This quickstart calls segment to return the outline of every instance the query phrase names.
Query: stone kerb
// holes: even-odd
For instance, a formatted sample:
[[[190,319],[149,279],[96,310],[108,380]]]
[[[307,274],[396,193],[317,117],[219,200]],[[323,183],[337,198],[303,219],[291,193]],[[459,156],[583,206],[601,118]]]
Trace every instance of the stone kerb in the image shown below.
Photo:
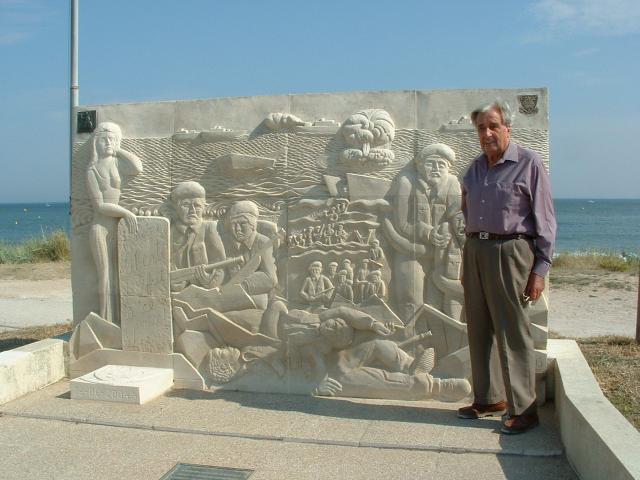
[[[56,382],[66,376],[65,359],[65,341],[56,339],[46,339],[0,353],[0,405],[26,394]]]
[[[555,406],[559,419],[561,438],[566,450],[566,455],[582,480],[618,479],[640,480],[640,434],[604,396],[576,342],[572,340],[554,340],[549,340],[550,369],[553,369]]]
[[[245,390],[382,398],[462,400],[470,391],[460,269],[464,234],[460,203],[460,179],[480,148],[468,113],[479,104],[502,96],[520,113],[512,134],[515,141],[539,152],[548,166],[547,89],[532,89],[371,92],[288,95],[81,107],[96,111],[98,124],[93,134],[78,134],[74,150],[72,184],[74,333],[70,371],[75,377],[107,364],[174,369],[174,384]],[[544,398],[547,304],[543,301],[532,308],[540,399]]]

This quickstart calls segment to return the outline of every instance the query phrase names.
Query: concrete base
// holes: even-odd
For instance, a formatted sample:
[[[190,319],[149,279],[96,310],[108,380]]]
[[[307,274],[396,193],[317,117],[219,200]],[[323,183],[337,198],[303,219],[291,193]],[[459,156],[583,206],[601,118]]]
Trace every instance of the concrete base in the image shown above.
[[[75,379],[70,382],[71,398],[78,400],[95,400],[139,404],[143,404],[163,394],[170,389],[173,384],[173,370],[147,367],[138,367],[115,365],[107,365],[81,377]]]
[[[0,353],[0,405],[62,379],[66,375],[65,358],[65,341],[53,339],[46,339],[11,350]]]
[[[554,394],[562,441],[565,447],[567,457],[582,480],[613,479],[640,479],[640,434],[606,398],[603,394],[576,342],[572,340],[549,340],[550,374],[554,377]]]

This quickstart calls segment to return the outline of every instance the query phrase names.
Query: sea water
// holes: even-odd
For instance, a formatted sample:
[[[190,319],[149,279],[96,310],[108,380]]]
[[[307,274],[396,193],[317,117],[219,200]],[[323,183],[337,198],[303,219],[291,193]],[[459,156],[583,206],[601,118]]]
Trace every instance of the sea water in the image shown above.
[[[70,232],[70,206],[68,202],[51,202],[47,203],[5,204],[0,204],[0,242],[14,244],[33,238],[41,238],[48,235],[57,230],[64,230],[69,236]]]
[[[640,199],[611,200],[593,199],[555,199],[555,205],[558,222],[558,232],[556,246],[556,252],[584,252],[595,251],[613,253],[640,254]],[[0,242],[11,243],[18,243],[33,237],[38,238],[60,229],[70,233],[70,204],[62,202],[15,204],[0,204]]]

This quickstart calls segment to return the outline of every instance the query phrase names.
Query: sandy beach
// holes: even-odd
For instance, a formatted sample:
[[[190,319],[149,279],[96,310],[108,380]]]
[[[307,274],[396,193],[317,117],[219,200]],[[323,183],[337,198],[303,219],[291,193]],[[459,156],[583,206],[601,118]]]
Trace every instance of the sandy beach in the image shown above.
[[[613,334],[634,337],[636,325],[636,310],[638,291],[638,277],[627,273],[610,273],[601,271],[579,272],[558,269],[552,273],[552,283],[548,290],[550,309],[550,329],[561,335],[571,337],[583,337]],[[72,319],[70,267],[68,262],[10,265],[0,265],[0,331],[36,326],[67,323]]]

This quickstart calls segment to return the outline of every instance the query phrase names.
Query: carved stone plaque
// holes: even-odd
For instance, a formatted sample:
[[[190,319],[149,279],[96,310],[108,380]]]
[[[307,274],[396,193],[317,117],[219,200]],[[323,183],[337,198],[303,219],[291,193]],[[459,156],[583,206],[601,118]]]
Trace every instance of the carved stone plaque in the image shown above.
[[[169,246],[168,241],[169,223],[167,219],[156,217],[138,217],[137,222],[137,232],[121,224],[118,231],[118,257],[123,349],[128,350],[155,353],[172,353],[173,340],[169,294]]]

